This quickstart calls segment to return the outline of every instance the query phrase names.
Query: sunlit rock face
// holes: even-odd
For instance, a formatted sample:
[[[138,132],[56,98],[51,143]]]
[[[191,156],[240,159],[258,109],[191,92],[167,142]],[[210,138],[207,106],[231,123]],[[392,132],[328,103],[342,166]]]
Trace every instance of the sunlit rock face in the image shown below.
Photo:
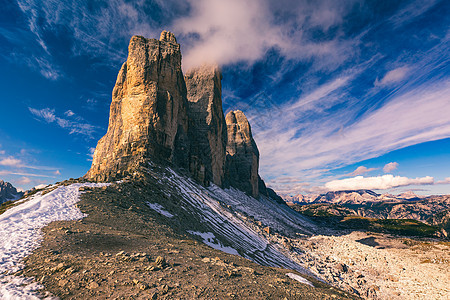
[[[113,92],[108,130],[105,136],[99,141],[94,153],[92,167],[86,175],[87,178],[97,180],[109,180],[127,175],[148,158],[155,158],[169,161],[183,167],[188,167],[187,138],[188,126],[186,88],[181,68],[181,56],[180,47],[172,33],[163,31],[160,40],[148,39],[138,36],[132,36],[128,49],[129,53],[126,61],[119,72]]]
[[[227,181],[230,185],[239,189],[254,197],[259,196],[259,178],[258,174],[259,160],[259,151],[253,138],[250,125],[246,117],[242,111],[237,110],[235,111],[230,111],[226,116],[227,132],[228,138],[226,150],[227,150],[226,165],[226,177]]]
[[[187,90],[189,125],[190,155],[190,164],[189,169],[193,177],[202,184],[206,185],[211,182],[221,187],[224,181],[224,170],[226,150],[227,133],[225,120],[222,108],[221,87],[221,83],[222,75],[217,65],[204,65],[204,66],[190,70],[186,72],[185,79]]]
[[[171,32],[163,31],[159,40],[133,36],[129,44],[127,61],[121,66],[113,92],[108,130],[105,136],[100,139],[94,153],[92,166],[84,178],[99,181],[109,181],[119,179],[136,172],[142,166],[148,166],[149,162],[166,162],[188,172],[193,179],[205,187],[212,183],[221,187],[234,187],[243,191],[252,196],[257,197],[261,194],[274,198],[276,193],[267,188],[258,174],[259,160],[259,152],[252,135],[250,124],[242,111],[230,111],[225,118],[222,107],[221,82],[222,76],[218,65],[204,65],[188,71],[184,76],[181,67],[181,55],[180,46]]]

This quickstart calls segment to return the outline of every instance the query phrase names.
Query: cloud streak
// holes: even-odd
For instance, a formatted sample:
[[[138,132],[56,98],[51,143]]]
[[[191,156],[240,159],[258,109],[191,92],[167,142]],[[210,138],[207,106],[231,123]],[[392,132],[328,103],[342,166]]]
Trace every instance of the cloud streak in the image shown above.
[[[331,191],[354,190],[359,190],[363,189],[370,190],[382,190],[389,189],[397,187],[413,185],[429,185],[434,184],[434,178],[429,176],[418,178],[410,178],[398,176],[394,176],[389,174],[381,176],[373,177],[369,177],[357,176],[352,178],[348,178],[340,180],[334,180],[326,183],[325,186],[326,189]]]
[[[87,123],[80,117],[76,120],[72,120],[59,117],[55,115],[55,110],[50,108],[38,109],[33,108],[29,107],[29,111],[39,120],[42,120],[48,123],[56,123],[60,127],[69,131],[69,134],[76,134],[83,135],[90,139],[94,138],[93,134],[97,131],[98,127],[91,124]],[[70,118],[75,114],[70,110],[65,112],[65,115]]]
[[[364,174],[378,169],[376,168],[368,168],[363,166],[359,166],[351,173],[347,175],[352,176],[356,176]]]
[[[404,67],[400,67],[390,71],[386,73],[382,79],[380,80],[377,78],[373,85],[377,86],[382,87],[391,85],[395,83],[397,83],[404,79],[408,74],[410,70],[410,68],[405,66]]]
[[[360,161],[376,157],[394,150],[421,143],[450,137],[450,117],[446,111],[450,111],[450,80],[443,75],[431,75],[444,71],[446,56],[442,53],[448,53],[447,47],[448,35],[425,55],[409,68],[415,71],[415,76],[382,98],[382,105],[377,102],[370,103],[379,97],[379,90],[369,90],[362,97],[364,101],[352,97],[348,91],[352,85],[356,85],[360,75],[373,65],[356,66],[333,79],[294,101],[278,107],[282,116],[279,121],[274,117],[268,127],[255,126],[253,131],[261,153],[261,166],[262,174],[270,179],[279,176],[291,176],[299,178],[307,178],[313,170],[339,168]],[[249,109],[250,120],[258,119],[258,114],[251,115],[253,110]],[[286,175],[286,163],[291,171]]]
[[[1,170],[0,173],[0,175],[11,175],[26,176],[37,177],[52,178],[56,178],[55,176],[45,175],[33,173],[21,172],[11,171],[5,170]]]

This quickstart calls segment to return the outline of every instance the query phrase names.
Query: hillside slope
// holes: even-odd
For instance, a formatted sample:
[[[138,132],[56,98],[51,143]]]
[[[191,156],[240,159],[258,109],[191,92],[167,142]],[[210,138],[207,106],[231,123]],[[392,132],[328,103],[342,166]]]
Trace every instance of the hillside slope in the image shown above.
[[[348,294],[333,288],[319,280],[293,260],[286,249],[271,243],[263,230],[269,218],[272,230],[285,229],[285,234],[292,234],[304,226],[313,230],[314,226],[286,206],[281,206],[269,199],[261,200],[266,209],[252,208],[259,200],[253,199],[236,190],[223,190],[214,186],[207,189],[169,168],[151,166],[135,178],[100,189],[85,188],[78,206],[87,217],[79,221],[54,222],[44,229],[45,235],[43,243],[26,261],[26,268],[18,274],[36,278],[54,295],[66,299],[78,299],[84,297],[105,298],[166,299],[226,299],[230,298],[247,299],[305,299],[353,298]],[[231,202],[238,196],[249,201],[244,205]],[[244,258],[249,258],[258,264]]]

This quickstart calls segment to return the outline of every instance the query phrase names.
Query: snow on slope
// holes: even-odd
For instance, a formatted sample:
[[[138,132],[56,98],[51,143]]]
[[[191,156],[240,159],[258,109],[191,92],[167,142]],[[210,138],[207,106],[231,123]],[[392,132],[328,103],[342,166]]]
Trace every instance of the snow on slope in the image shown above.
[[[255,230],[246,220],[245,214],[251,216],[265,224],[268,224],[277,230],[283,230],[293,235],[297,233],[309,234],[315,231],[315,226],[307,221],[296,212],[287,207],[277,204],[268,198],[262,197],[258,200],[248,196],[243,192],[233,189],[223,190],[215,185],[205,188],[195,183],[192,179],[181,176],[169,168],[167,168],[164,176],[159,176],[152,170],[148,170],[152,176],[159,177],[158,181],[162,190],[167,194],[177,193],[189,207],[194,208],[194,212],[211,229],[220,245],[229,245],[242,256],[263,265],[297,270],[304,274],[314,276],[311,272],[298,264],[282,249],[276,245],[271,244],[263,234]]]
[[[42,240],[41,228],[54,221],[67,220],[77,220],[86,216],[74,205],[79,201],[80,190],[78,189],[83,186],[94,187],[98,187],[108,185],[104,184],[82,183],[84,184],[74,184],[67,186],[61,186],[43,196],[41,192],[33,196],[28,200],[8,210],[0,215],[0,299],[38,299],[36,291],[42,287],[36,283],[32,283],[30,278],[10,275],[24,267],[22,259],[28,255],[39,246]]]
[[[158,203],[154,203],[146,202],[146,203],[150,208],[167,217],[170,218],[174,217],[174,215],[165,210],[163,206]]]
[[[224,252],[227,253],[235,255],[239,255],[239,254],[235,249],[231,247],[224,246],[220,243],[221,242],[216,240],[216,238],[214,234],[210,232],[201,233],[201,232],[192,231],[188,231],[188,233],[195,235],[197,235],[203,238],[203,242],[209,246],[213,248]]]

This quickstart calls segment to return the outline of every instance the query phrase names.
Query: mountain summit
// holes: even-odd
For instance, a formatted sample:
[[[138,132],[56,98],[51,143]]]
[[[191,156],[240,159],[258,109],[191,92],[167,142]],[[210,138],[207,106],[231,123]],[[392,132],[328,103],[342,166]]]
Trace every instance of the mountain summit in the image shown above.
[[[11,183],[0,180],[0,204],[7,201],[16,200],[20,198],[24,193],[17,190]]]
[[[108,130],[105,136],[99,141],[94,153],[92,166],[84,178],[97,181],[110,181],[133,174],[150,161],[168,163],[180,169],[188,171],[190,176],[202,185],[207,186],[212,183],[220,187],[235,187],[254,197],[258,197],[260,193],[267,195],[276,195],[273,191],[268,190],[258,174],[259,158],[259,151],[253,139],[250,124],[242,111],[230,111],[225,119],[222,107],[221,84],[222,75],[218,65],[206,65],[190,70],[183,74],[181,67],[181,55],[180,46],[171,32],[163,31],[159,40],[133,36],[128,47],[129,54],[127,60],[120,69],[113,92]]]

